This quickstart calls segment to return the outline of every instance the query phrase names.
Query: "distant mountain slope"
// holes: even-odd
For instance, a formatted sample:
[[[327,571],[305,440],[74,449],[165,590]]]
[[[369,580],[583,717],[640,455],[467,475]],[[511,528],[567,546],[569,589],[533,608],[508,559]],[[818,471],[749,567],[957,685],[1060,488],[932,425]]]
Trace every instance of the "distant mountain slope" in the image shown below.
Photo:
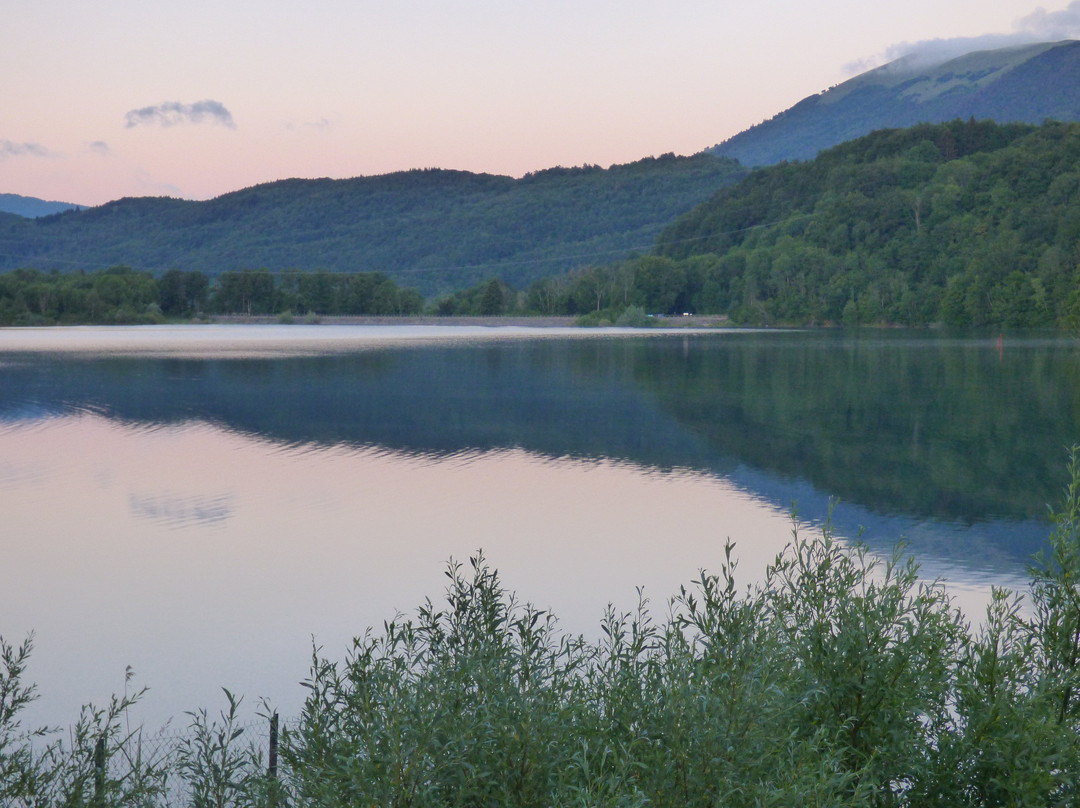
[[[463,288],[496,275],[517,286],[588,263],[604,263],[651,244],[657,233],[673,219],[746,174],[736,162],[704,154],[691,157],[664,156],[611,167],[553,168],[515,180],[510,177],[431,169],[344,180],[286,180],[249,188],[203,202],[158,198],[127,198],[79,212],[35,220],[0,220],[0,268],[92,269],[120,263],[155,272],[175,268],[216,273],[244,268],[382,271],[400,284],[431,294]]]
[[[35,218],[84,207],[76,204],[44,200],[13,194],[0,193],[0,212],[10,213],[29,218]]]
[[[763,167],[674,222],[658,239],[657,254],[670,277],[692,279],[698,286],[681,292],[690,310],[724,313],[743,323],[943,324],[960,327],[1080,327],[1080,290],[1077,272],[1080,235],[1080,123],[1047,122],[1039,126],[956,120],[896,130],[881,130],[822,152],[815,160]]]
[[[932,66],[908,56],[860,75],[796,105],[708,150],[715,154],[734,158],[748,166],[770,165],[786,160],[811,160],[819,151],[880,129],[909,127],[918,123],[938,123],[960,118],[992,119],[1000,123],[1017,122],[1038,124],[1047,119],[1080,121],[1080,41],[1066,41],[975,52]]]

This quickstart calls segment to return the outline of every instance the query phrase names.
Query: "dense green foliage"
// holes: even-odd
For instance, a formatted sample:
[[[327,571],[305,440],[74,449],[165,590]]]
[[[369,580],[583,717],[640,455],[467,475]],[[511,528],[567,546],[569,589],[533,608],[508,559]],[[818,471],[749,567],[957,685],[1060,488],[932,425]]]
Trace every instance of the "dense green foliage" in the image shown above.
[[[611,266],[592,268],[534,284],[526,299],[532,309],[575,312],[636,304],[654,313],[722,313],[743,324],[942,324],[960,327],[1073,327],[1080,323],[1080,207],[1080,124],[1007,125],[969,120],[878,132],[834,148],[808,163],[783,164],[757,171],[680,218],[660,235],[653,255]]]
[[[494,277],[476,285],[439,298],[434,305],[434,312],[441,316],[489,316],[520,312],[519,295],[499,278]]]
[[[1075,203],[1080,184],[1080,124],[1047,123],[1039,127],[956,121],[946,124],[880,132],[837,147],[806,164],[781,165],[755,173],[731,193],[721,192],[660,235],[658,253],[687,270],[708,261],[696,291],[700,309],[725,311],[742,322],[924,323],[938,321],[953,326],[1041,327],[1071,325],[1080,314],[1080,299],[1077,295],[1077,265],[1080,260],[1080,212]]]
[[[291,314],[392,315],[418,314],[425,302],[417,290],[400,288],[382,273],[289,272],[273,274],[265,270],[222,273],[212,281],[201,271],[170,270],[158,278],[123,265],[96,272],[61,273],[22,269],[0,275],[0,325],[34,325],[80,323],[158,323],[170,318],[191,318],[207,314],[280,315],[287,319]]]
[[[710,262],[685,261],[680,264],[660,256],[643,256],[612,265],[592,266],[576,270],[564,276],[541,279],[528,287],[522,303],[528,313],[585,315],[596,324],[613,324],[627,309],[638,308],[653,314],[672,314],[695,311],[704,312],[705,308],[697,308],[693,292],[698,279]]]
[[[731,563],[674,598],[667,622],[655,623],[644,600],[633,614],[607,613],[597,644],[559,635],[552,617],[515,603],[481,559],[473,559],[471,575],[452,565],[445,609],[422,606],[416,619],[389,623],[383,635],[360,638],[344,667],[317,659],[307,706],[288,747],[299,805],[338,806],[355,794],[363,803],[431,805],[624,805],[889,804],[892,779],[918,770],[930,754],[921,716],[944,716],[950,675],[947,663],[961,644],[962,631],[939,589],[917,585],[913,566],[890,562],[878,582],[871,582],[872,563],[860,552],[847,552],[827,536],[821,543],[796,541],[791,552],[778,559],[762,589],[737,590]]]
[[[549,805],[758,806],[976,806],[1076,804],[1080,769],[1080,459],[1073,449],[1064,507],[1056,516],[1048,555],[1035,563],[1027,613],[1016,596],[997,590],[978,631],[970,631],[939,585],[919,581],[915,564],[898,551],[884,562],[835,540],[827,529],[819,540],[796,536],[757,585],[738,585],[730,542],[719,575],[705,574],[671,600],[666,620],[655,622],[643,597],[635,611],[621,614],[609,608],[596,641],[565,635],[552,616],[516,601],[480,554],[466,568],[451,562],[445,605],[423,604],[412,619],[399,617],[356,639],[342,664],[313,653],[308,698],[298,722],[284,734],[282,780],[265,778],[259,760],[238,751],[233,695],[219,722],[193,712],[193,733],[175,760],[143,760],[118,730],[126,699],[103,711],[86,710],[69,745],[56,740],[34,757],[19,734],[18,713],[34,695],[22,682],[29,649],[0,643],[0,793],[10,805],[41,806],[108,805],[163,805],[169,772],[185,777],[196,805],[392,806]],[[96,771],[90,743],[99,734],[107,738]],[[103,760],[112,748],[116,766]]]
[[[0,275],[0,325],[38,325],[69,322],[74,323],[134,323],[159,321],[162,314],[158,284],[149,273],[135,272],[127,267],[118,266],[97,273],[66,275],[22,269]]]
[[[711,148],[710,152],[736,159],[746,166],[772,165],[784,161],[813,159],[820,151],[880,129],[909,127],[921,123],[938,123],[960,118],[990,119],[1000,123],[1017,122],[1040,124],[1045,120],[1080,121],[1080,42],[1066,41],[973,52],[936,65],[914,54],[857,76],[801,102]]]
[[[63,269],[126,264],[158,274],[172,267],[211,275],[251,268],[381,273],[426,295],[458,290],[496,275],[516,286],[596,260],[618,257],[652,242],[661,227],[745,173],[734,161],[709,155],[681,157],[668,155],[610,167],[555,168],[516,178],[431,169],[344,180],[285,180],[249,188],[203,202],[161,198],[122,199],[99,207],[32,220],[0,216],[0,270],[31,266]]]

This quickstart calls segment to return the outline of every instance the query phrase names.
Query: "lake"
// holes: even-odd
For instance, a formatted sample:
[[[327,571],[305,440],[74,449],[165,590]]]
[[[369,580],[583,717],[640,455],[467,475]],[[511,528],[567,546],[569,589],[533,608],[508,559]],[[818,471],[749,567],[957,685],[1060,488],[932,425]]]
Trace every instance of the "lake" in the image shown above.
[[[956,336],[930,331],[651,331],[409,326],[200,326],[0,330],[0,510],[4,515],[0,632],[10,643],[37,632],[29,673],[41,693],[27,721],[66,724],[82,704],[124,692],[126,667],[150,690],[133,719],[154,727],[197,707],[221,708],[220,686],[244,695],[250,710],[264,697],[288,716],[298,711],[313,645],[340,659],[354,636],[443,593],[445,562],[482,552],[518,597],[554,611],[567,632],[595,634],[607,603],[631,610],[642,587],[659,619],[677,588],[721,563],[725,539],[735,540],[742,581],[753,582],[792,535],[794,511],[801,531],[819,531],[829,517],[836,533],[886,556],[903,537],[926,577],[942,579],[976,620],[992,584],[1023,588],[1027,562],[1048,535],[1047,512],[1065,484],[1066,447],[1080,440],[1080,344],[1073,338],[1042,335]]]

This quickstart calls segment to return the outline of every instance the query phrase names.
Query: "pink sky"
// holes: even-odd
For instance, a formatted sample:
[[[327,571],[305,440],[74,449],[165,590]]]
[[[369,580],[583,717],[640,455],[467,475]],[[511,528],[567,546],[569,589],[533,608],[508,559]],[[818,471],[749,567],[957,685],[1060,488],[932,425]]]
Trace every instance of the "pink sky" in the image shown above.
[[[304,0],[195,0],[171,5],[127,0],[8,0],[0,29],[0,191],[92,205],[124,196],[165,195],[202,199],[285,177],[352,177],[427,166],[514,175],[558,165],[621,163],[667,152],[691,155],[920,42],[1003,34],[971,45],[1080,36],[1080,3],[1042,8],[1024,0],[915,0],[902,4],[769,0],[754,4],[724,0],[557,0],[527,4],[512,0]]]

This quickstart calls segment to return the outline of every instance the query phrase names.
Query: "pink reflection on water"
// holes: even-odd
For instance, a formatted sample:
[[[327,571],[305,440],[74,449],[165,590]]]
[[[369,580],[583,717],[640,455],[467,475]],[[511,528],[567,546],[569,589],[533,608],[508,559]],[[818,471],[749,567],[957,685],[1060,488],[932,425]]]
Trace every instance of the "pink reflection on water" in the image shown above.
[[[450,556],[465,560],[480,547],[519,597],[555,611],[567,631],[592,633],[609,601],[628,610],[636,601],[635,587],[643,586],[661,614],[667,598],[703,568],[719,565],[725,537],[737,538],[748,578],[760,572],[789,535],[788,519],[719,481],[690,473],[658,474],[611,462],[542,459],[519,450],[437,457],[399,455],[381,450],[293,449],[197,423],[150,429],[119,426],[99,416],[85,415],[5,428],[0,434],[0,455],[9,469],[33,468],[34,474],[8,475],[0,500],[5,519],[7,585],[0,596],[4,637],[15,639],[34,629],[38,640],[31,671],[43,697],[36,708],[50,723],[73,719],[79,705],[122,690],[124,668],[130,664],[151,691],[143,707],[150,726],[197,706],[217,705],[220,685],[295,711],[303,694],[297,684],[306,674],[312,638],[332,656],[345,652],[352,637],[443,592],[445,563]]]
[[[409,456],[377,449],[295,447],[240,435],[200,422],[153,428],[121,426],[98,415],[85,414],[0,428],[0,467],[11,469],[0,488],[4,527],[5,586],[0,592],[1,633],[12,642],[35,629],[38,641],[29,672],[41,695],[26,724],[73,722],[81,705],[123,691],[126,665],[151,689],[137,718],[153,728],[198,706],[217,711],[222,686],[246,695],[249,708],[265,696],[287,716],[299,711],[313,640],[331,657],[343,657],[351,638],[399,613],[412,614],[425,597],[441,598],[447,558],[465,560],[480,547],[518,599],[555,612],[567,632],[595,635],[608,602],[625,611],[637,605],[636,587],[643,587],[658,620],[666,615],[666,600],[704,568],[719,569],[726,538],[736,541],[742,582],[755,581],[792,536],[789,516],[721,480],[689,471],[661,473],[617,462],[543,458],[517,450],[437,456]]]

